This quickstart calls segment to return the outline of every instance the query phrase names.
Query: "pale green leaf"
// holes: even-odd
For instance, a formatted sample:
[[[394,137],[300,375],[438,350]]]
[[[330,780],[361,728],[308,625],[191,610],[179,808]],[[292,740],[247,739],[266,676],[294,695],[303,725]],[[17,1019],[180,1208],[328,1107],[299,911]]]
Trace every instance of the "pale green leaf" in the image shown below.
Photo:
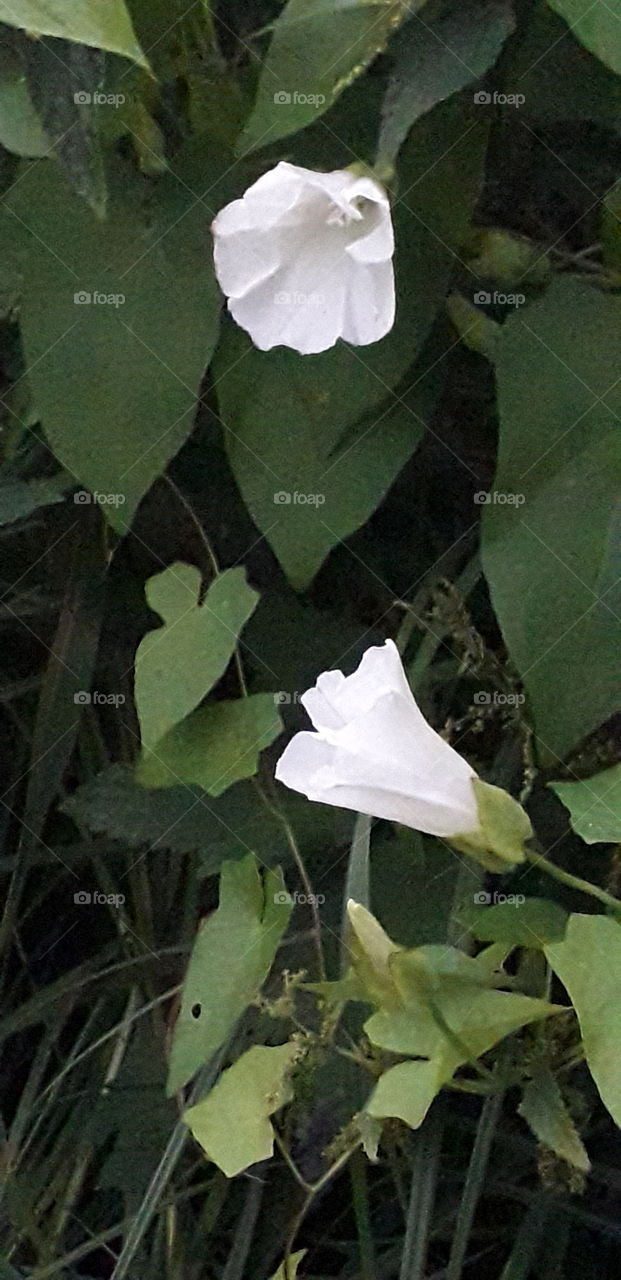
[[[618,999],[621,986],[621,926],[613,919],[599,915],[570,915],[565,940],[546,946],[545,951],[548,961],[567,990],[578,1017],[587,1062],[603,1101],[617,1125],[621,1125],[621,1074],[618,1067],[621,1057],[621,1006]]]
[[[201,1066],[208,1061],[228,1036],[237,1021],[257,994],[268,974],[291,913],[292,905],[280,871],[269,871],[261,878],[254,857],[250,856],[240,861],[223,863],[220,885],[220,902],[217,910],[202,923],[195,941],[187,972],[172,1046],[168,1087],[170,1094],[180,1089]]]
[[[278,1269],[271,1278],[271,1280],[296,1280],[298,1267],[307,1252],[305,1248],[289,1255],[287,1271],[285,1271],[285,1261],[280,1265]]]
[[[143,66],[148,66],[147,60],[136,39],[124,0],[0,0],[0,21],[15,27],[23,28],[28,34],[59,37],[119,54]]]
[[[476,939],[504,943],[511,947],[541,948],[548,942],[559,940],[564,936],[568,914],[557,904],[546,899],[530,898],[520,902],[519,895],[508,894],[508,901],[501,901],[493,905],[479,905],[460,911],[460,921]],[[484,892],[474,895],[478,902],[482,898],[492,902],[492,895]]]
[[[447,977],[431,996],[432,1003],[420,994],[398,1010],[379,1010],[365,1023],[365,1031],[372,1043],[391,1052],[436,1059],[453,1072],[462,1062],[479,1058],[503,1038],[530,1022],[539,1020],[559,1011],[560,1007],[519,994],[488,989],[459,979]],[[459,1048],[446,1034],[434,1015],[436,1010],[463,1048]]]
[[[217,797],[234,783],[254,775],[257,771],[259,754],[282,732],[282,721],[271,694],[257,694],[234,701],[218,701],[196,710],[165,734],[158,742],[154,751],[145,753],[138,767],[137,780],[148,788],[173,786],[181,782],[201,787],[206,793]]]
[[[230,1179],[252,1165],[269,1157],[273,1152],[274,1136],[269,1117],[291,1100],[293,1095],[289,1077],[291,1069],[300,1051],[296,1042],[273,1047],[256,1044],[223,1073],[207,1097],[184,1113],[184,1119],[207,1155]]]
[[[198,569],[188,564],[176,563],[147,581],[146,594],[149,605],[163,620],[163,627],[148,633],[139,644],[135,664],[135,697],[144,749],[153,749],[166,734],[195,708],[223,675],[235,649],[240,631],[256,606],[258,594],[247,585],[244,568],[236,567],[219,574],[210,585],[204,600],[200,603],[201,575]]]
[[[583,1172],[589,1172],[590,1163],[587,1153],[566,1106],[557,1082],[549,1069],[540,1069],[524,1089],[522,1101],[518,1109],[539,1141],[552,1150],[559,1157]]]
[[[421,1125],[435,1097],[439,1092],[446,1079],[439,1062],[435,1061],[403,1062],[391,1068],[381,1076],[366,1106],[367,1111],[371,1117],[392,1117],[400,1119],[414,1129]]]
[[[591,777],[571,782],[556,782],[549,784],[571,815],[571,825],[578,835],[589,844],[601,842],[621,843],[621,764],[617,764]]]

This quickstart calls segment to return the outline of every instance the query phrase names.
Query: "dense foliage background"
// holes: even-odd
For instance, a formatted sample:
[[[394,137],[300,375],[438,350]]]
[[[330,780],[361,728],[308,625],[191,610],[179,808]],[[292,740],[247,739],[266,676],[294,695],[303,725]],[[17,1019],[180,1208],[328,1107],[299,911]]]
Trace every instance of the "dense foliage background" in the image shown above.
[[[562,977],[578,1011],[594,1086],[572,1013],[518,1033],[443,1090],[420,1129],[389,1121],[375,1163],[342,1143],[370,1088],[357,1055],[362,1025],[353,1006],[337,1050],[300,978],[338,977],[343,891],[365,900],[393,939],[409,947],[449,942],[473,956],[480,942],[507,942],[509,979],[528,995],[569,1002],[540,949],[561,934],[566,911],[590,913],[598,903],[530,865],[499,882],[436,840],[378,822],[370,830],[345,811],[310,804],[272,782],[282,732],[305,724],[298,696],[329,666],[351,671],[368,645],[397,635],[421,708],[483,775],[523,799],[550,862],[616,896],[621,888],[619,382],[621,251],[620,119],[621,11],[618,0],[287,0],[0,0],[0,434],[2,857],[0,1076],[3,1185],[0,1279],[265,1280],[272,1276],[399,1280],[573,1280],[618,1275],[621,1169],[619,1072],[621,947],[613,919],[600,915],[580,966],[589,990]],[[376,164],[393,197],[398,303],[396,326],[379,344],[304,357],[282,348],[262,354],[226,314],[212,271],[210,224],[216,212],[280,159],[322,170]],[[279,1046],[296,1028],[309,1046],[290,1106],[276,1117],[276,1154],[232,1180],[205,1157],[180,1116],[251,1045]],[[206,1002],[236,981],[245,945],[243,911],[261,893],[256,867],[282,868],[290,895],[273,976],[243,974],[246,997],[218,1043],[204,1026],[180,1043],[180,991],[199,922],[218,905],[220,866],[233,861],[222,946],[193,956],[194,981]],[[492,894],[512,896],[500,917]]]

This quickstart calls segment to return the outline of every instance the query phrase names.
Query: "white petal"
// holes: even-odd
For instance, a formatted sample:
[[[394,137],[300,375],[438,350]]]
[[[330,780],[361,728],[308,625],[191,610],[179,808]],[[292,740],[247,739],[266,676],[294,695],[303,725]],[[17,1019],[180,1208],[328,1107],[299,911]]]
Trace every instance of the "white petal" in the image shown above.
[[[440,795],[411,796],[398,788],[403,779],[395,777],[394,770],[387,769],[386,786],[378,785],[376,764],[357,760],[327,743],[318,734],[300,733],[295,736],[279,760],[276,770],[276,778],[289,787],[304,794],[312,801],[318,801],[392,821],[439,836],[449,837],[474,830],[470,804],[461,797],[449,797],[443,791]],[[474,805],[474,793],[470,782]]]
[[[277,236],[269,237],[254,229],[248,229],[229,236],[216,236],[214,244],[214,260],[216,275],[221,288],[227,298],[234,298],[245,295],[247,292],[274,275],[278,268],[279,262]]]
[[[395,299],[394,274],[392,261],[365,266],[361,263],[352,264],[345,296],[344,318],[341,333],[342,339],[355,345],[364,346],[380,340],[392,329],[395,317]]]
[[[384,693],[392,691],[400,693],[412,701],[421,721],[426,724],[413,699],[396,645],[389,639],[381,646],[373,646],[366,650],[357,670],[347,678],[339,671],[326,672],[319,676],[315,687],[303,695],[301,701],[317,729],[340,727],[372,707]],[[325,703],[329,704],[333,714],[327,719],[322,713]],[[338,718],[339,723],[334,722],[334,713]],[[319,699],[315,697],[316,692],[323,696]]]

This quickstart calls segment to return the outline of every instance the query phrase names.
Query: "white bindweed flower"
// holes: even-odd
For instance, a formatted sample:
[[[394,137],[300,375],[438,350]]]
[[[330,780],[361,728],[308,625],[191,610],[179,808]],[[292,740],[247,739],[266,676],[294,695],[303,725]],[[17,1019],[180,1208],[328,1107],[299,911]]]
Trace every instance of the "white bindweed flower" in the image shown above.
[[[384,818],[435,835],[445,837],[475,831],[479,825],[477,802],[473,785],[476,772],[425,720],[409,687],[395,643],[388,639],[384,645],[367,649],[356,673],[346,678],[339,670],[320,674],[316,686],[300,698],[317,732],[301,732],[294,737],[277,764],[276,777],[291,788],[304,793],[308,798]]]
[[[215,270],[232,316],[262,351],[282,344],[306,355],[332,348],[339,338],[358,346],[377,342],[393,327],[395,311],[393,259],[394,240],[388,195],[375,179],[345,169],[323,174],[282,161],[252,184],[241,198],[223,207],[213,222]]]
[[[490,870],[501,871],[525,858],[524,842],[533,834],[529,820],[521,806],[506,791],[481,781],[475,771],[425,720],[409,687],[396,645],[389,639],[383,646],[368,648],[356,672],[347,678],[338,670],[323,673],[301,700],[317,732],[296,733],[275,768],[278,781],[314,800],[387,819],[448,840]]]

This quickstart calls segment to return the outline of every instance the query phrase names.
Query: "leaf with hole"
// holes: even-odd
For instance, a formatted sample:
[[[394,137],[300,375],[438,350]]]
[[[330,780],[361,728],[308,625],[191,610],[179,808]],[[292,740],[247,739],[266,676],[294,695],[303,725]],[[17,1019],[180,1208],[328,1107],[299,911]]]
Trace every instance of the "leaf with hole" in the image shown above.
[[[220,883],[220,902],[217,910],[202,923],[195,941],[186,976],[171,1052],[168,1091],[175,1094],[224,1042],[245,1010],[258,993],[269,972],[292,911],[292,904],[279,869],[261,877],[254,856],[250,855],[241,861],[223,865]]]

